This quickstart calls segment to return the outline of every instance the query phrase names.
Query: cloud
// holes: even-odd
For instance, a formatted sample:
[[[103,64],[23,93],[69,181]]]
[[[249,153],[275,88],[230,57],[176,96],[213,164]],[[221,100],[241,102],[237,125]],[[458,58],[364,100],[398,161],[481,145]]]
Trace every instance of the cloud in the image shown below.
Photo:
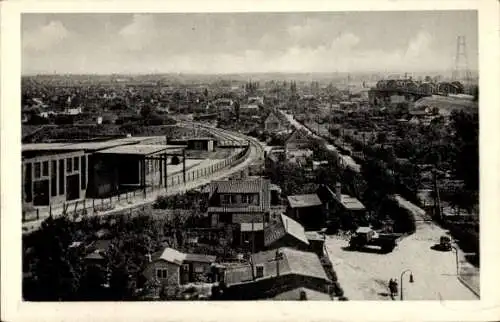
[[[155,28],[155,24],[154,19],[152,15],[134,14],[133,17],[132,22],[124,27],[119,31],[120,41],[126,48],[132,51],[139,51],[144,49],[148,46],[152,44],[157,37],[157,31]]]
[[[60,43],[65,39],[69,37],[70,33],[63,24],[59,21],[50,21],[49,23],[39,28],[27,31],[23,34],[22,43],[24,48],[29,50],[42,51],[50,48]]]

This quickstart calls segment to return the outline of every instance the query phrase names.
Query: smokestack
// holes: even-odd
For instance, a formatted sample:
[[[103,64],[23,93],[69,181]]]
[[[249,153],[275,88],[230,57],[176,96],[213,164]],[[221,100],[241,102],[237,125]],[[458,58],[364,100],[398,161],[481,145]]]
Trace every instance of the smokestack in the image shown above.
[[[335,194],[338,200],[340,201],[342,200],[341,187],[341,183],[339,182],[337,182],[335,186]]]

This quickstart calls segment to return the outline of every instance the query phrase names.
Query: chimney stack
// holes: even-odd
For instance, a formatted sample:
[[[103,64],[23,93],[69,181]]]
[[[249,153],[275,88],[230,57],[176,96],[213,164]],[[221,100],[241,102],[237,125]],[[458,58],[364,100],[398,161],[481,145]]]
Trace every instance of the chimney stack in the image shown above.
[[[152,258],[151,254],[148,253],[146,256],[149,264],[150,263],[152,262]]]
[[[341,185],[340,182],[337,182],[335,186],[335,194],[338,200],[341,201],[342,199],[341,189]]]

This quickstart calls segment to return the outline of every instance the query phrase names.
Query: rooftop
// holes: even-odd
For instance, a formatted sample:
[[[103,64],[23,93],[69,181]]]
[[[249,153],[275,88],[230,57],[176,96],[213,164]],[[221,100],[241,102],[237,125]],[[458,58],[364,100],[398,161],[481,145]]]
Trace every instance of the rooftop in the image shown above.
[[[301,224],[287,216],[282,213],[278,222],[270,226],[266,229],[264,237],[265,241],[264,240],[265,245],[269,245],[280,239],[288,234],[307,245],[309,245],[309,242],[306,236],[305,229]]]
[[[269,181],[259,177],[260,178],[256,178],[244,180],[233,180],[213,181],[209,184],[212,191],[216,191],[219,193],[260,193],[263,189],[263,188],[266,183],[269,185]]]
[[[150,145],[135,144],[131,145],[122,145],[99,151],[96,153],[107,154],[117,154],[140,155],[149,155],[164,151],[169,150],[169,151],[176,150],[176,152],[182,152],[182,149],[177,146],[165,145]]]
[[[296,301],[301,299],[301,293],[304,292],[307,300],[331,300],[330,294],[320,292],[304,287],[299,287],[301,288],[296,288],[286,292],[280,293],[273,298],[274,300]]]
[[[341,203],[346,209],[353,210],[362,210],[366,209],[364,205],[356,198],[349,195],[342,194],[342,198]]]
[[[298,208],[305,207],[318,206],[322,205],[322,203],[317,194],[305,194],[303,195],[296,195],[288,196],[287,198],[291,208]]]
[[[168,247],[166,247],[161,253],[157,253],[156,259],[159,260],[159,259],[167,261],[167,262],[179,265],[186,261],[196,262],[209,263],[215,262],[216,257],[211,255],[201,254],[183,253],[175,249]]]
[[[314,253],[301,251],[291,248],[285,247],[281,248],[265,251],[251,255],[253,266],[262,265],[264,268],[264,276],[256,281],[276,277],[278,274],[283,275],[290,274],[310,277],[330,281],[326,274],[318,256]],[[248,264],[232,268],[228,268],[225,273],[225,279],[227,286],[232,285],[252,282],[252,266]]]

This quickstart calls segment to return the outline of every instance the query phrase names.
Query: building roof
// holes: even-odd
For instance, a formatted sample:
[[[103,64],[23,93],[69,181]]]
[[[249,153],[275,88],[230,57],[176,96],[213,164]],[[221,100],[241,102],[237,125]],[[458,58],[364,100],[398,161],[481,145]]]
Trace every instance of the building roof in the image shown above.
[[[280,121],[278,117],[272,112],[267,116],[266,120],[265,118],[265,123],[280,123]]]
[[[342,200],[340,201],[341,203],[346,209],[351,210],[362,210],[366,209],[364,205],[356,198],[349,195],[343,194],[342,195]]]
[[[175,263],[173,264],[181,265],[184,260],[185,260],[186,256],[187,255],[174,249],[169,247],[166,247],[162,252],[158,259],[161,259],[166,261],[170,263]]]
[[[84,258],[86,259],[99,260],[103,260],[104,258],[100,253],[96,251],[97,252],[93,252],[89,254]]]
[[[306,231],[305,234],[307,238],[308,241],[314,240],[317,241],[324,241],[325,239],[325,235],[323,235],[315,231]]]
[[[262,183],[260,179],[252,179],[250,180],[236,180],[216,181],[211,183],[211,185],[215,185],[216,191],[219,193],[257,193],[261,192],[262,187]]]
[[[305,207],[318,206],[322,205],[322,203],[317,194],[304,194],[302,195],[296,195],[288,196],[287,198],[291,208],[298,208]]]
[[[257,223],[240,223],[240,226],[241,232],[260,231],[263,231],[264,229],[264,224],[259,222],[255,222]]]
[[[264,239],[264,245],[268,246],[287,235],[293,236],[293,237],[307,245],[309,245],[309,242],[306,236],[304,227],[299,223],[291,218],[283,214],[280,214],[279,219],[276,223],[271,225],[265,230]]]
[[[254,267],[261,265],[264,267],[264,276],[261,278],[256,278],[256,281],[266,279],[277,277],[279,269],[279,275],[285,275],[290,274],[322,279],[326,281],[330,281],[326,274],[319,258],[315,253],[301,251],[287,247],[265,251],[250,255]],[[236,267],[228,268],[225,273],[225,281],[227,286],[252,282],[252,266],[249,264]],[[281,257],[276,257],[281,253]]]
[[[304,292],[307,300],[332,300],[329,294],[303,287],[302,287],[283,292],[278,294],[272,298],[274,300],[297,301],[301,299],[301,293]]]
[[[156,257],[156,260],[163,260],[173,264],[180,265],[186,261],[196,262],[209,263],[215,262],[217,256],[208,255],[204,254],[184,253],[170,247],[166,247],[163,251],[159,252]]]
[[[169,151],[176,150],[182,151],[182,149],[177,146],[165,145],[150,145],[135,144],[131,145],[122,145],[99,151],[96,153],[105,154],[117,154],[140,155],[149,155],[169,150]]]
[[[209,255],[203,254],[198,254],[186,253],[185,256],[185,261],[197,262],[206,263],[211,263],[215,262],[216,258],[216,256]]]

